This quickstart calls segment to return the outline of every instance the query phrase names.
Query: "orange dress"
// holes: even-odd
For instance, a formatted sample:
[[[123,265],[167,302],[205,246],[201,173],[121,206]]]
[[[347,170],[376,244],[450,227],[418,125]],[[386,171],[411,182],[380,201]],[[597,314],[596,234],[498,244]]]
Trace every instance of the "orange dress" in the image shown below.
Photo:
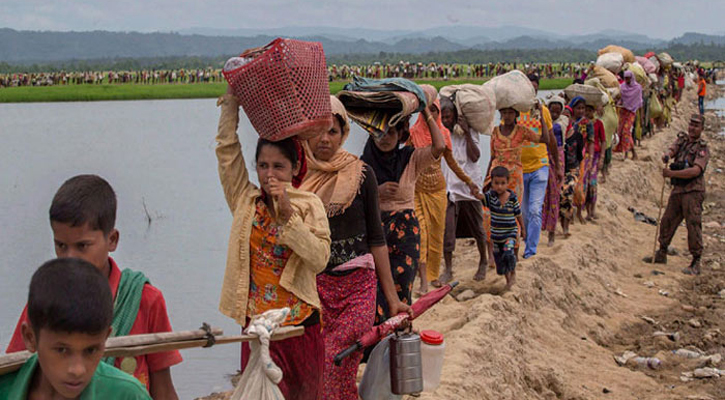
[[[523,167],[521,159],[522,149],[527,142],[538,142],[540,138],[541,134],[534,131],[524,126],[517,124],[509,136],[504,136],[500,131],[498,126],[493,129],[490,140],[491,152],[490,150],[491,158],[489,172],[484,181],[484,188],[491,184],[490,170],[498,166],[502,166],[508,169],[510,174],[508,189],[513,190],[519,200],[523,198]],[[484,206],[484,228],[490,240],[490,211]]]
[[[527,142],[538,142],[541,135],[526,127],[517,124],[510,135],[504,136],[500,131],[498,126],[493,129],[490,141],[491,149],[491,162],[490,170],[497,166],[502,166],[508,169],[510,173],[509,185],[508,188],[514,191],[518,198],[523,198],[523,167],[521,159],[522,149]],[[485,179],[484,186],[490,184],[491,178],[489,173]]]
[[[250,240],[250,283],[249,298],[247,315],[250,319],[268,310],[290,307],[290,314],[283,325],[299,325],[314,312],[314,308],[288,291],[280,285],[280,279],[283,271],[292,252],[287,246],[278,244],[279,227],[271,216],[264,201],[258,200],[256,206],[256,211],[253,219]]]

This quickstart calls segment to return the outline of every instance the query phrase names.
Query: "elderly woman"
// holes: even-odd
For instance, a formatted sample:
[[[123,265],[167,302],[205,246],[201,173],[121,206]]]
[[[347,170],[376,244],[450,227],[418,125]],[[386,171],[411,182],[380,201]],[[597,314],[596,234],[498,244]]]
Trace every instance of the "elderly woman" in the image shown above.
[[[627,159],[627,153],[631,150],[633,161],[637,158],[632,135],[632,131],[634,124],[637,110],[641,107],[643,102],[641,85],[636,82],[633,71],[624,71],[624,82],[620,84],[620,89],[621,97],[618,103],[619,111],[619,125],[617,130],[620,140],[614,151],[623,153],[624,159]]]
[[[443,248],[447,202],[447,188],[440,161],[434,163],[420,174],[416,182],[415,193],[415,211],[419,221],[421,238],[419,266],[420,284],[419,294],[425,294],[428,290],[428,282],[432,281],[434,286],[440,286],[438,279]],[[453,156],[450,132],[442,123],[440,101],[437,97],[437,90],[432,85],[422,85],[427,97],[435,99],[428,107],[428,111],[433,118],[446,143],[446,147],[443,153],[446,163],[452,172],[469,187],[472,193],[477,192],[478,188],[460,167]],[[431,145],[431,135],[427,122],[420,117],[410,130],[410,143],[416,148],[423,148]]]
[[[317,194],[324,204],[331,231],[331,254],[325,270],[317,276],[317,286],[321,301],[325,348],[323,400],[357,399],[356,377],[359,364],[363,355],[361,351],[345,359],[339,367],[332,362],[336,354],[351,345],[374,325],[377,284],[379,284],[392,314],[411,310],[409,306],[399,300],[392,278],[387,248],[379,211],[378,185],[374,171],[362,161],[342,148],[351,131],[344,105],[335,97],[331,96],[333,127],[329,130],[303,144],[308,164],[308,172],[300,188]]]
[[[377,138],[370,137],[367,142],[361,159],[372,168],[378,181],[381,218],[386,238],[391,271],[399,299],[409,305],[412,301],[412,289],[420,255],[420,227],[415,213],[414,195],[416,182],[421,173],[434,163],[438,162],[446,147],[443,137],[434,118],[427,107],[419,117],[426,122],[431,134],[431,144],[417,149],[409,146],[401,147],[409,135],[409,121],[403,121],[389,128],[385,134]],[[378,284],[376,315],[376,323],[382,323],[392,314],[380,284]],[[429,103],[433,102],[434,98],[429,98]]]

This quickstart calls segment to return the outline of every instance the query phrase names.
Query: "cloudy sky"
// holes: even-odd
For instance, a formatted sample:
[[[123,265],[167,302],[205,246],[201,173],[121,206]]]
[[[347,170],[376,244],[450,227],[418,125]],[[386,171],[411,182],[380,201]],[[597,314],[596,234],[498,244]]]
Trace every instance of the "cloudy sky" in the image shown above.
[[[585,34],[610,29],[646,34],[652,37],[669,39],[690,31],[705,33],[724,33],[723,20],[725,16],[725,0],[506,0],[502,1],[468,0],[268,0],[256,1],[234,0],[1,0],[0,5],[0,26],[22,30],[63,30],[168,31],[197,27],[230,29],[237,28],[271,28],[297,26],[363,27],[377,29],[401,29],[410,30],[457,24],[493,27],[504,25],[524,26],[565,34]]]

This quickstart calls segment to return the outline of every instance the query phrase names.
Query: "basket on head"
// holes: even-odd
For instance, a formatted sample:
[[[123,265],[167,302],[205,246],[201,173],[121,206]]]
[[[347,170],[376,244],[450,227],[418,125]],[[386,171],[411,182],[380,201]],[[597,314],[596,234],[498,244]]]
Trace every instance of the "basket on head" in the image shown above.
[[[308,138],[328,129],[332,124],[328,77],[324,53],[321,43],[279,38],[265,46],[245,51],[240,57],[252,60],[232,70],[224,70],[223,73],[260,138],[276,141],[293,136]]]

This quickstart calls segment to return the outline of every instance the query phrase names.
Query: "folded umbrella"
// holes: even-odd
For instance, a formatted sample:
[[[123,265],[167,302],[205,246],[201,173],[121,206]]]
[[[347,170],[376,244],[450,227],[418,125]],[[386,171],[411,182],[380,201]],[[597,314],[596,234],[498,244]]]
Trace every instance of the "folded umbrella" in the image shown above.
[[[441,287],[422,296],[412,305],[413,313],[413,317],[406,313],[401,313],[388,319],[380,325],[376,326],[365,334],[352,345],[335,356],[334,360],[335,364],[339,366],[343,359],[354,353],[356,351],[378,343],[383,338],[404,326],[407,322],[415,319],[429,309],[447,295],[454,288],[458,285],[457,281]]]

